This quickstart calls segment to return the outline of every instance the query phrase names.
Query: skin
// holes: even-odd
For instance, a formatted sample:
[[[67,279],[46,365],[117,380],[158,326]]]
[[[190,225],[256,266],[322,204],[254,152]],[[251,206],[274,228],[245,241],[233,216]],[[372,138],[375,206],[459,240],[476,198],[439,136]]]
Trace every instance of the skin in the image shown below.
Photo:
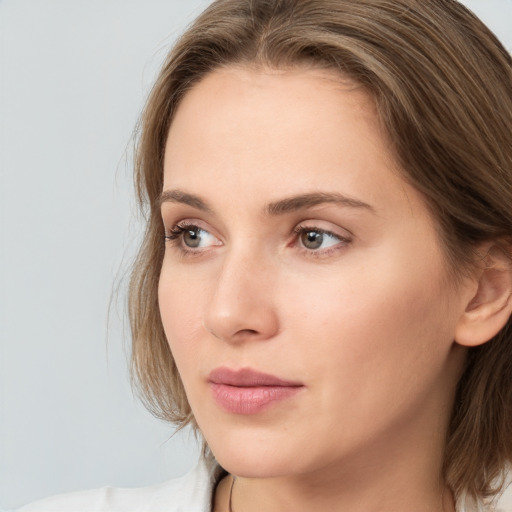
[[[163,325],[197,423],[220,464],[236,477],[232,504],[235,512],[272,511],[454,511],[453,498],[440,477],[445,432],[465,349],[453,342],[460,319],[476,290],[474,282],[452,283],[436,228],[421,196],[398,175],[386,135],[382,131],[370,96],[331,71],[301,68],[282,71],[230,67],[210,73],[184,97],[170,129],[165,154],[162,216],[167,233],[175,232],[173,240],[167,240],[159,287],[159,298]],[[208,383],[209,372],[221,366],[235,369],[250,368],[303,384],[298,393],[250,416],[223,411],[215,401]],[[325,203],[270,215],[267,205],[297,195],[335,192],[351,199],[351,204]],[[228,476],[219,486],[214,510],[227,510],[231,482]],[[326,230],[319,248],[309,248],[297,228],[318,234]],[[202,237],[198,247],[190,247],[191,238],[177,232],[176,225],[186,226]],[[208,209],[173,193],[175,189],[199,197]]]

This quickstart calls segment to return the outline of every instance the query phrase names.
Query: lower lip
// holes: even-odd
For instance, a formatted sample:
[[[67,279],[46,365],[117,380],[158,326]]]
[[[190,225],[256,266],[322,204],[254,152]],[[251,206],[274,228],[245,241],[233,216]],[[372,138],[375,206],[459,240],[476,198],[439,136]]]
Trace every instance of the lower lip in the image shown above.
[[[226,411],[231,413],[245,415],[255,414],[265,409],[274,403],[290,398],[299,392],[303,386],[267,386],[239,387],[216,383],[210,383],[214,398],[217,404]]]

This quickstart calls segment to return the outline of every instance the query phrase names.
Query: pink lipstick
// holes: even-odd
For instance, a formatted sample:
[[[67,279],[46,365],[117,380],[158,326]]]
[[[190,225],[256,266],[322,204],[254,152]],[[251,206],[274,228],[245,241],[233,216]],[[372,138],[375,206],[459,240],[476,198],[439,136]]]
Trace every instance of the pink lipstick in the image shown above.
[[[284,380],[269,374],[258,372],[248,368],[233,370],[221,367],[214,370],[210,373],[208,380],[216,403],[227,412],[246,415],[258,413],[273,403],[292,397],[304,387],[301,383]]]

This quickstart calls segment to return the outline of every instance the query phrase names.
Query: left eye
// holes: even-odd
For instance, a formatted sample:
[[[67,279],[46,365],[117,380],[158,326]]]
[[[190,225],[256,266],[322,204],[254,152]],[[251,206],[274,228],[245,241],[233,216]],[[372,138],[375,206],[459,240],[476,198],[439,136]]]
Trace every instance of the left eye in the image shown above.
[[[332,233],[316,228],[315,229],[307,228],[302,228],[299,233],[299,240],[301,245],[306,249],[313,250],[325,249],[338,244],[341,240],[341,238]]]

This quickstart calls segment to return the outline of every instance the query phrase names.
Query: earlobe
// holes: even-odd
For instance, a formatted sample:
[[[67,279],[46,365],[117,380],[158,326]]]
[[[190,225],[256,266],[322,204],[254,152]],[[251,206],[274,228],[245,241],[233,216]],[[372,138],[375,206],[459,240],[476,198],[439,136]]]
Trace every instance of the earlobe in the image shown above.
[[[465,309],[456,327],[455,340],[458,344],[469,347],[483,344],[493,338],[506,324],[512,313],[512,261],[506,250],[493,244],[487,252],[483,259],[484,267],[479,272],[476,292],[467,304]]]

